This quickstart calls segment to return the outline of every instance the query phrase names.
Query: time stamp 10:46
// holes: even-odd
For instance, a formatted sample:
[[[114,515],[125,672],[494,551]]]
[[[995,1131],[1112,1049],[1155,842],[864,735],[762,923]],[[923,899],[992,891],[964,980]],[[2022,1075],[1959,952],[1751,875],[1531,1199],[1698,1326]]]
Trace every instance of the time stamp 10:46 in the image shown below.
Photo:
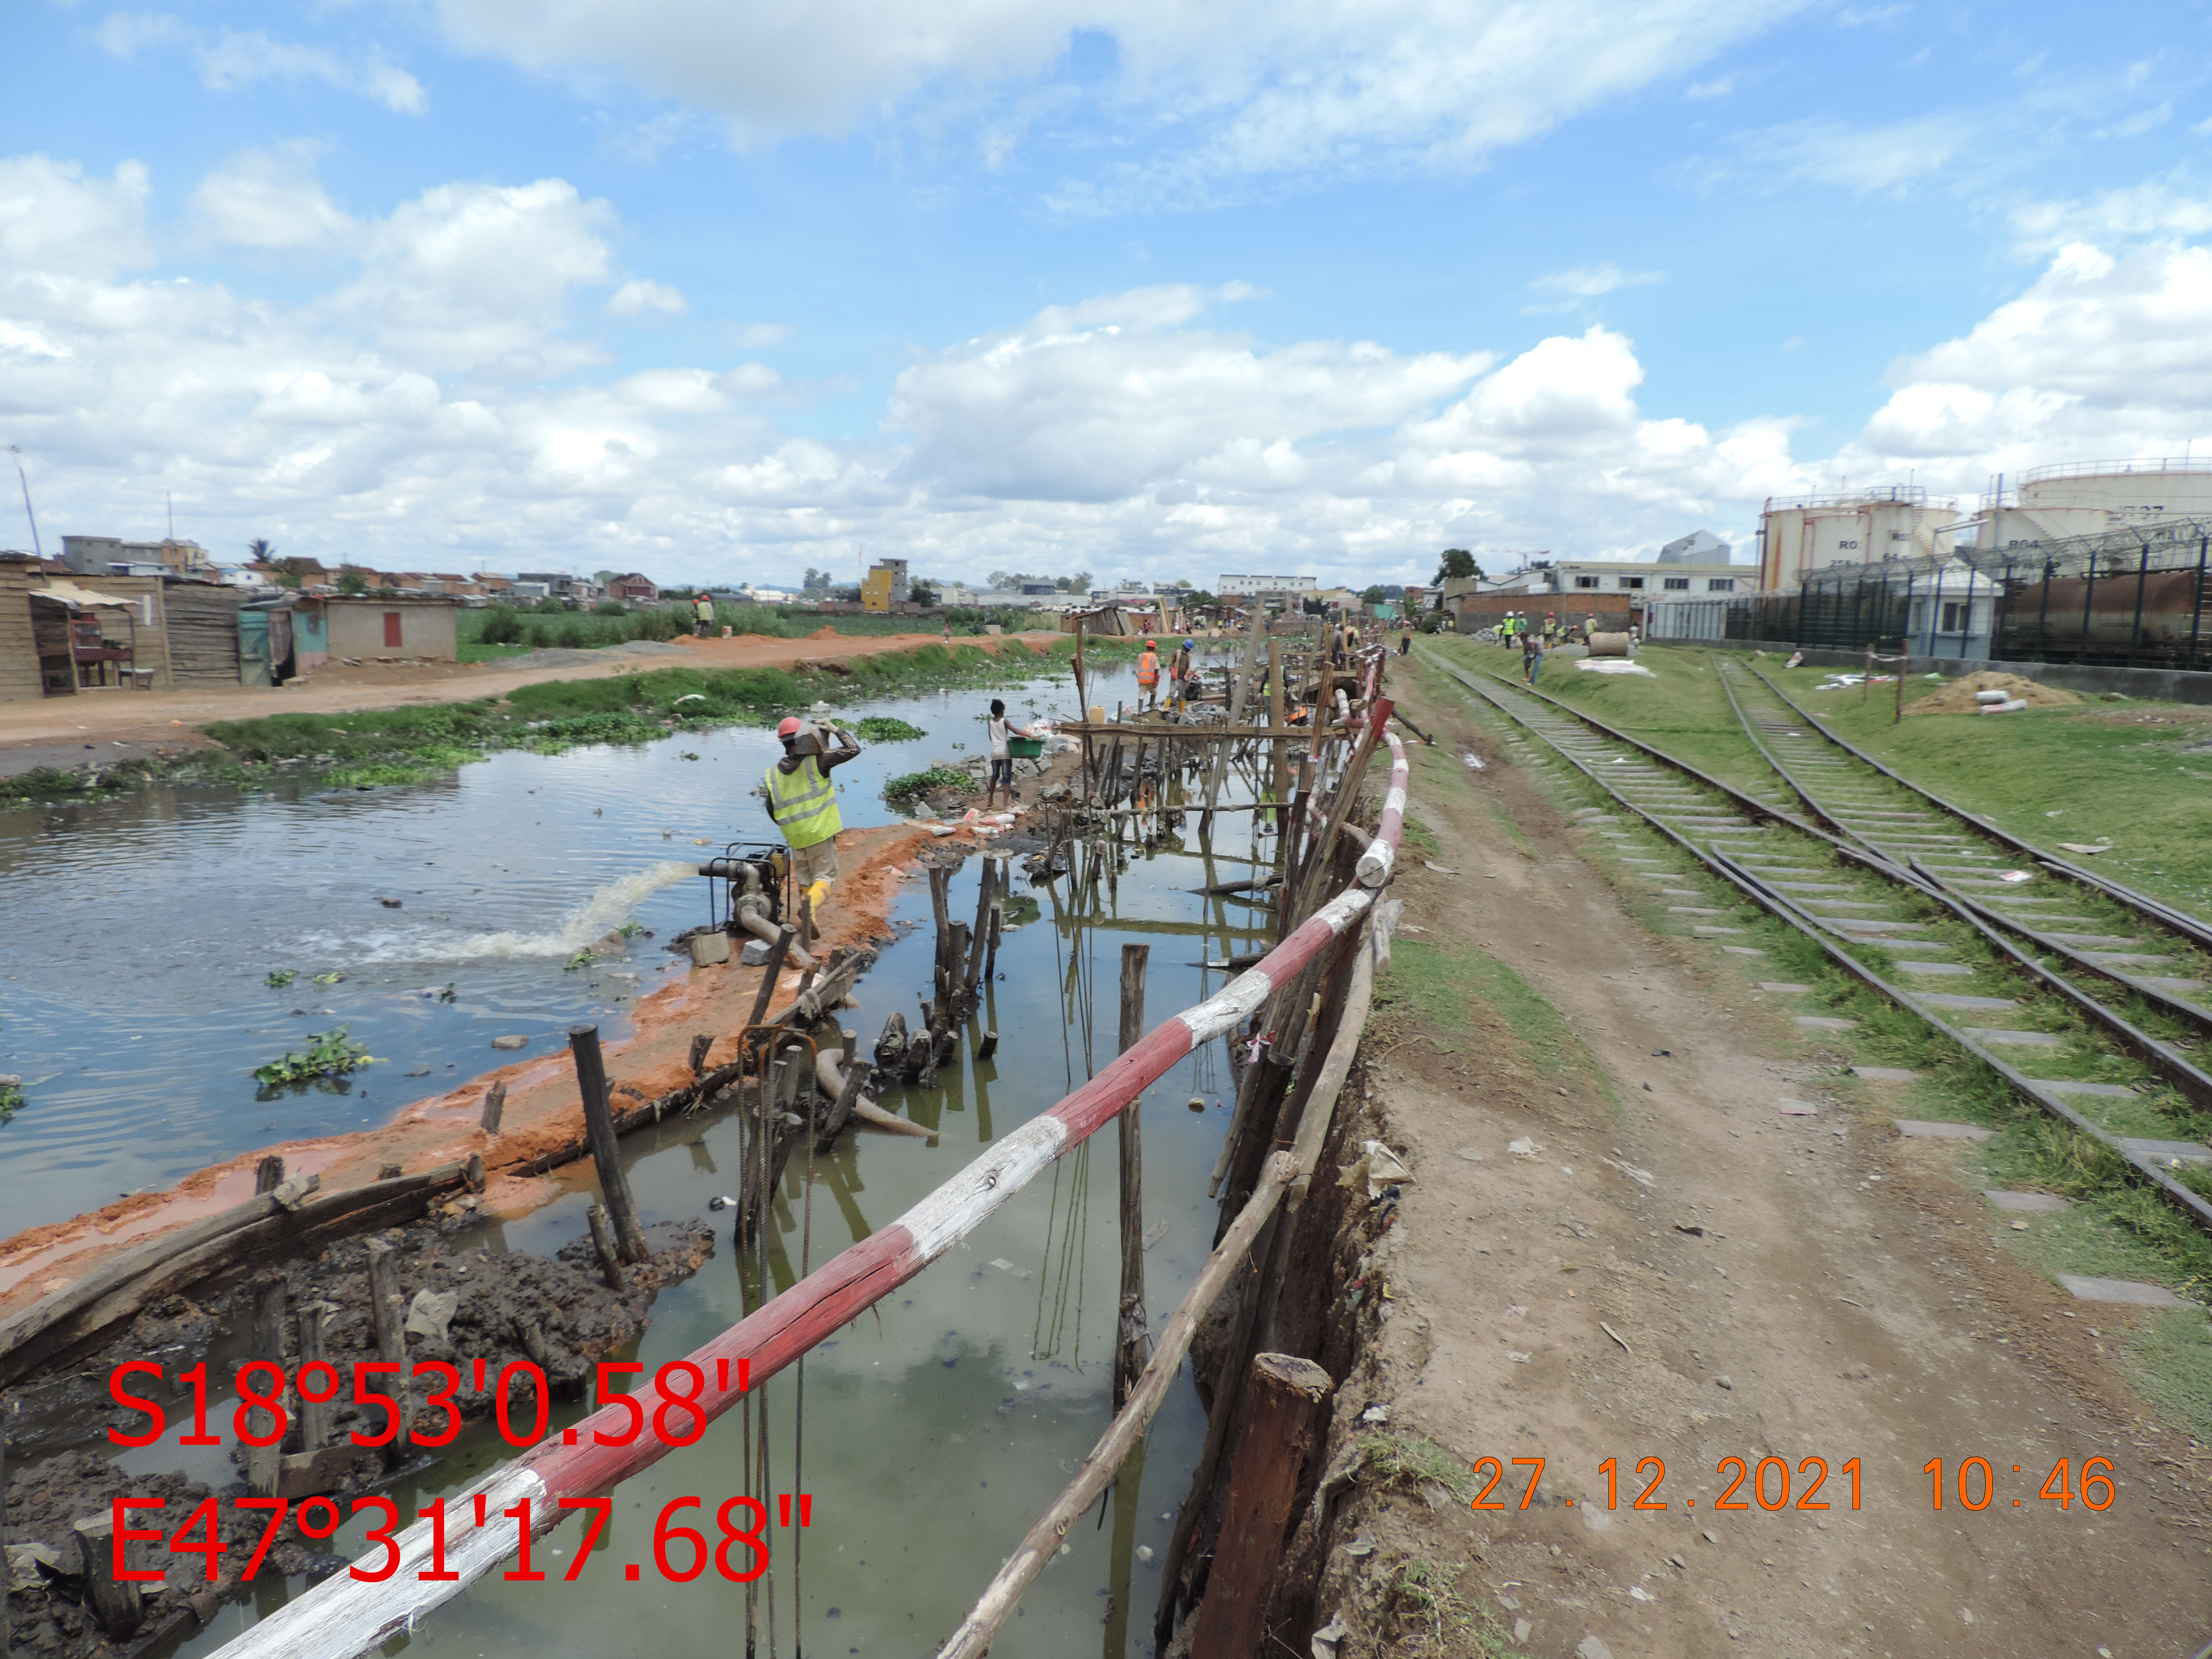
[[[2110,1510],[2118,1497],[2112,1462],[2106,1457],[2061,1458],[2045,1473],[2037,1466],[2009,1465],[2009,1474],[1986,1457],[1974,1455],[1957,1460],[1933,1457],[1921,1468],[1933,1510],[1957,1507],[1972,1511],[2050,1504],[2067,1511],[2077,1502],[2093,1512]],[[1710,1511],[1861,1510],[1863,1496],[1861,1459],[1854,1457],[1831,1468],[1827,1460],[1810,1455],[1796,1463],[1775,1455],[1752,1460],[1731,1455],[1718,1462],[1714,1473],[1725,1484],[1720,1494],[1701,1506]],[[1528,1509],[1535,1503],[1547,1460],[1536,1456],[1483,1457],[1473,1466],[1476,1491],[1470,1505],[1476,1512]],[[1663,1490],[1669,1472],[1663,1458],[1645,1456],[1625,1476],[1619,1458],[1607,1458],[1597,1467],[1604,1483],[1604,1506],[1645,1511],[1700,1509],[1698,1498],[1668,1498]],[[1557,1501],[1571,1508],[1578,1500],[1567,1496]]]

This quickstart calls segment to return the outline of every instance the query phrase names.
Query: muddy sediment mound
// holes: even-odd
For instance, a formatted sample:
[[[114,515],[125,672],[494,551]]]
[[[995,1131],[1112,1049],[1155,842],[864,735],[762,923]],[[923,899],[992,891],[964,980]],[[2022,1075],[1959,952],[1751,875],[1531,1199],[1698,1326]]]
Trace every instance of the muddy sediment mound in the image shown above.
[[[116,1404],[106,1385],[118,1365],[150,1359],[172,1376],[207,1358],[215,1345],[249,1327],[268,1275],[203,1301],[176,1295],[143,1314],[100,1354],[15,1391],[25,1407],[10,1448],[29,1465],[13,1473],[5,1506],[7,1618],[16,1652],[49,1659],[90,1659],[118,1650],[92,1613],[73,1528],[80,1518],[112,1516],[116,1498],[155,1500],[161,1509],[133,1509],[132,1526],[174,1534],[210,1496],[217,1496],[214,1581],[205,1556],[133,1544],[132,1566],[164,1568],[164,1582],[142,1585],[144,1616],[129,1646],[188,1633],[252,1586],[243,1576],[262,1540],[264,1516],[238,1509],[242,1480],[216,1492],[179,1472],[127,1474],[103,1456],[108,1428],[143,1433],[144,1415]],[[450,1397],[463,1422],[491,1415],[502,1382],[510,1389],[510,1420],[526,1425],[538,1416],[529,1373],[508,1366],[535,1366],[545,1376],[550,1400],[588,1398],[595,1362],[634,1342],[646,1328],[657,1289],[691,1276],[714,1253],[714,1234],[696,1222],[662,1223],[647,1230],[649,1259],[627,1268],[621,1292],[605,1285],[587,1238],[562,1248],[555,1259],[472,1248],[457,1236],[477,1218],[459,1207],[446,1216],[342,1243],[281,1271],[293,1309],[318,1299],[337,1306],[325,1328],[327,1358],[348,1378],[356,1362],[377,1357],[368,1306],[368,1262],[371,1238],[397,1248],[401,1296],[411,1310],[425,1291],[432,1313],[404,1337],[409,1364],[441,1361],[454,1366],[459,1385]],[[353,1498],[390,1479],[382,1451],[350,1447],[349,1432],[381,1427],[382,1408],[339,1405],[334,1414],[338,1446],[325,1479],[314,1482],[349,1512]],[[324,1576],[346,1566],[287,1518],[258,1572]],[[444,1407],[424,1404],[418,1392],[410,1421],[416,1432],[441,1437],[448,1427]],[[287,1371],[299,1364],[295,1333],[288,1333]]]
[[[2075,694],[2002,672],[1979,671],[1951,682],[1937,690],[1905,705],[1904,712],[1908,714],[1972,714],[1978,708],[1975,692],[1996,690],[2035,707],[2077,706],[2082,700]]]

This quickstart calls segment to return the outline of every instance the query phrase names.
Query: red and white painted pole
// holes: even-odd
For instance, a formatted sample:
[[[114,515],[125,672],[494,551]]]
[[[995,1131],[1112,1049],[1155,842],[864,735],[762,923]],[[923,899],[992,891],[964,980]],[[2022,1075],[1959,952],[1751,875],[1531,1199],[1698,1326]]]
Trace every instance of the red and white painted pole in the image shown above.
[[[1057,1105],[1010,1133],[894,1222],[844,1251],[687,1358],[706,1381],[692,1404],[709,1421],[739,1402],[745,1385],[771,1377],[954,1247],[1054,1161],[1084,1141],[1197,1047],[1237,1027],[1370,908],[1389,874],[1401,825],[1407,767],[1402,743],[1389,728],[1387,701],[1371,714],[1394,757],[1381,827],[1360,864],[1359,882],[1323,906],[1253,967],[1206,1000],[1166,1020]],[[515,1553],[519,1534],[514,1526],[456,1527],[452,1539],[428,1521],[398,1534],[396,1563],[381,1546],[359,1564],[380,1574],[378,1583],[336,1575],[219,1650],[215,1659],[356,1659],[404,1630]],[[599,1445],[594,1436],[632,1430],[638,1407],[651,1422],[664,1397],[656,1380],[574,1426],[574,1444],[549,1439],[489,1475],[447,1508],[496,1516],[528,1503],[533,1532],[544,1533],[567,1516],[561,1501],[599,1494],[657,1462],[672,1448],[647,1434],[633,1433],[625,1445]],[[434,1565],[450,1576],[426,1582],[419,1575]]]

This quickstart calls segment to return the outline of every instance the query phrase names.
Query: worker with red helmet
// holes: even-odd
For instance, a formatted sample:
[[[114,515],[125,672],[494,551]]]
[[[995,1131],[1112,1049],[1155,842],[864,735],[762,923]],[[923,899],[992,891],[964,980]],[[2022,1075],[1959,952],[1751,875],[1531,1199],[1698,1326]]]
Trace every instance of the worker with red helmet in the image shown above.
[[[766,770],[763,791],[770,815],[789,845],[799,882],[817,908],[838,873],[836,840],[842,827],[830,771],[861,753],[860,745],[848,733],[833,726],[812,727],[794,716],[781,720],[777,734],[785,753]],[[823,750],[823,732],[836,739],[836,748]]]
[[[1146,638],[1137,665],[1136,677],[1140,693],[1139,707],[1150,706],[1156,696],[1160,675],[1160,664],[1156,639]]]

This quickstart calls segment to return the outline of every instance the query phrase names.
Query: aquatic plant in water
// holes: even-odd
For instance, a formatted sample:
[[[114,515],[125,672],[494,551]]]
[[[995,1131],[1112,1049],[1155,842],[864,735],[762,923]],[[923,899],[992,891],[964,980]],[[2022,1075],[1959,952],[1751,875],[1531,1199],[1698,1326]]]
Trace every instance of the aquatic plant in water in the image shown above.
[[[887,801],[911,800],[933,789],[942,787],[969,787],[973,781],[964,771],[944,767],[933,767],[927,770],[891,779],[885,783],[883,793]]]
[[[0,1124],[4,1124],[27,1103],[26,1097],[19,1085],[11,1083],[0,1085]]]
[[[925,730],[897,718],[884,716],[867,716],[855,722],[852,729],[857,737],[870,742],[892,742],[915,740],[927,735]]]
[[[289,986],[297,976],[295,970],[287,969],[272,970],[266,975],[264,983],[270,988],[281,988]]]
[[[345,1075],[362,1066],[378,1062],[363,1044],[350,1040],[349,1027],[341,1027],[326,1034],[310,1034],[305,1054],[296,1054],[289,1051],[280,1059],[255,1068],[253,1077],[265,1089],[302,1085]]]

